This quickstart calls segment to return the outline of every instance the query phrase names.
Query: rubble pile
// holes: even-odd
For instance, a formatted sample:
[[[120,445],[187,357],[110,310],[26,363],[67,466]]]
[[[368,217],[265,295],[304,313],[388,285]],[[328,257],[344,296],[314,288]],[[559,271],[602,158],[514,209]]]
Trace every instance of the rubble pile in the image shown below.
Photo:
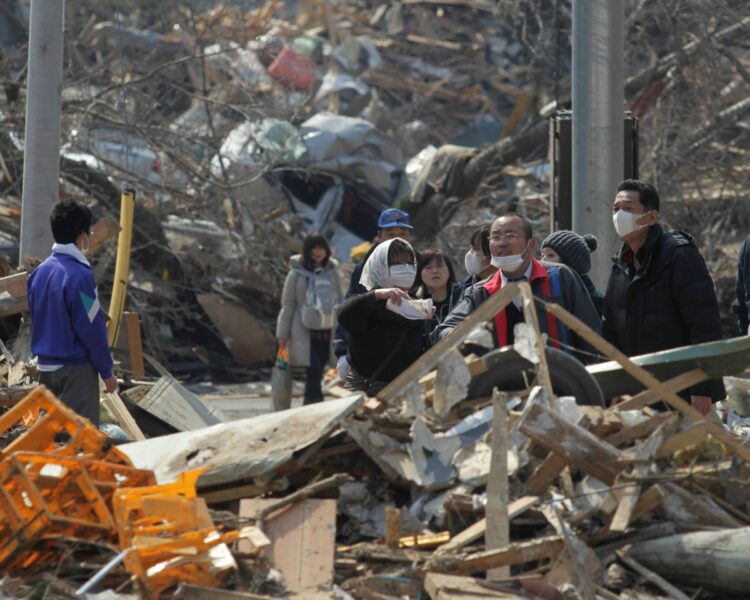
[[[115,599],[135,592],[162,598],[463,598],[742,598],[750,588],[747,545],[750,508],[746,479],[750,468],[743,380],[729,378],[736,393],[724,408],[733,416],[725,426],[714,412],[704,419],[678,394],[702,380],[742,373],[750,359],[750,338],[742,337],[627,359],[560,307],[546,307],[609,360],[586,367],[562,351],[547,347],[533,324],[517,326],[514,346],[466,357],[459,351],[465,341],[480,345],[484,319],[530,288],[526,283],[510,285],[373,398],[352,394],[330,380],[325,402],[245,419],[227,419],[168,376],[123,392],[130,405],[161,419],[177,432],[120,444],[106,437],[72,414],[39,388],[0,418],[4,447],[0,456],[0,509],[4,514],[0,545],[5,589],[75,590],[89,581]],[[49,560],[65,557],[53,576]]]

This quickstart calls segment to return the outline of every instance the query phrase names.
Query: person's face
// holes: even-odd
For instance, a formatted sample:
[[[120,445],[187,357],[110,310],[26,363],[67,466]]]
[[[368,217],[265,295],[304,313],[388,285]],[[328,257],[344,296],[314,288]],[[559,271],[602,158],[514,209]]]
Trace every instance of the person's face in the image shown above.
[[[420,275],[422,280],[428,288],[435,289],[439,289],[444,287],[447,285],[449,278],[449,271],[447,265],[443,260],[434,259],[422,268]]]
[[[646,207],[641,203],[638,191],[628,190],[622,191],[616,193],[613,205],[613,213],[622,210],[626,212],[637,214],[643,214],[647,212]]]
[[[471,254],[480,257],[483,269],[489,267],[491,263],[491,258],[484,255],[482,249],[477,247],[471,246],[469,250]]]
[[[492,224],[490,232],[490,251],[492,256],[506,256],[522,254],[528,249],[533,249],[533,240],[528,240],[524,231],[522,221],[517,217],[501,217]]]
[[[321,264],[324,260],[326,258],[327,252],[325,248],[321,246],[315,246],[311,251],[311,257],[316,264]]]
[[[403,227],[386,227],[388,228],[381,229],[379,233],[379,242],[383,242],[392,239],[396,238],[400,238],[406,241],[411,241],[411,230],[407,228]]]
[[[556,263],[563,263],[558,253],[553,250],[553,249],[549,247],[544,247],[541,252],[541,256],[542,260],[549,262]]]

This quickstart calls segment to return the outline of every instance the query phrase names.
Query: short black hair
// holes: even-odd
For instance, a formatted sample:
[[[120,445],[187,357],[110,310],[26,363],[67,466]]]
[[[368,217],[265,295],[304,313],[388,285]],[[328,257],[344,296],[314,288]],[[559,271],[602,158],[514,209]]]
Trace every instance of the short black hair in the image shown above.
[[[50,219],[50,223],[53,237],[56,243],[63,244],[74,243],[79,236],[83,233],[88,233],[94,221],[93,216],[89,208],[83,205],[79,204],[74,200],[64,200],[56,203],[51,210]]]
[[[490,257],[491,255],[489,244],[490,225],[483,225],[475,230],[472,234],[470,241],[470,246],[475,249],[480,249],[485,257]]]
[[[448,284],[449,287],[456,282],[455,272],[451,261],[441,250],[435,249],[430,249],[421,253],[417,262],[417,269],[415,285],[414,287],[419,287],[420,285],[424,285],[421,275],[422,270],[434,262],[440,263],[444,263],[447,267],[449,273]]]
[[[416,262],[416,255],[410,244],[400,238],[394,238],[391,243],[388,249],[388,265],[389,267],[393,265],[395,260],[400,257],[409,257],[412,263]]]
[[[327,265],[331,255],[331,249],[328,240],[321,234],[317,232],[311,232],[304,238],[302,251],[303,259],[303,264],[306,266],[314,266],[314,261],[312,257],[312,252],[314,248],[320,247],[325,249],[326,255],[320,266],[325,266]]]
[[[512,218],[517,218],[522,221],[522,226],[524,234],[527,240],[533,239],[533,225],[532,221],[528,218],[524,216],[514,212],[510,212],[500,216],[495,221],[505,217]]]
[[[652,185],[644,181],[635,179],[628,179],[621,182],[617,188],[617,192],[624,191],[633,191],[638,192],[640,202],[649,210],[659,210],[660,204],[659,194],[656,188]]]

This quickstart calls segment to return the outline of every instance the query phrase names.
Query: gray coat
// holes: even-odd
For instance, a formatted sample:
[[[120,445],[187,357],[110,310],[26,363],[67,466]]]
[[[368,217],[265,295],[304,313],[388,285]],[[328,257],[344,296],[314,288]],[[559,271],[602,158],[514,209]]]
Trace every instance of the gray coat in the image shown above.
[[[302,268],[301,255],[295,255],[290,258],[290,271],[286,278],[283,289],[281,303],[281,309],[277,319],[276,334],[277,339],[288,338],[289,362],[291,366],[300,367],[306,367],[310,365],[310,332],[302,324],[301,309],[304,304],[309,279],[295,272],[294,268]],[[342,297],[340,282],[337,270],[338,264],[335,259],[330,258],[323,272],[337,293],[337,304],[341,301]]]

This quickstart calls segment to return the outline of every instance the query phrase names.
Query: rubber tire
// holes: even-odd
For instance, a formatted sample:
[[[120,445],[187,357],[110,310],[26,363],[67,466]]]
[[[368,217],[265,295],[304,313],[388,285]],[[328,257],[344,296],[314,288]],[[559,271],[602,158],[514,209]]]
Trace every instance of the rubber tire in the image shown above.
[[[516,391],[526,389],[525,372],[527,381],[531,382],[535,376],[534,364],[520,356],[511,346],[489,352],[481,358],[489,369],[485,372],[474,377],[469,387],[468,398],[476,398],[491,395],[494,388],[504,391]],[[602,391],[598,383],[579,361],[563,351],[552,348],[546,348],[546,356],[554,393],[559,396],[574,396],[577,404],[604,407],[605,403]]]

